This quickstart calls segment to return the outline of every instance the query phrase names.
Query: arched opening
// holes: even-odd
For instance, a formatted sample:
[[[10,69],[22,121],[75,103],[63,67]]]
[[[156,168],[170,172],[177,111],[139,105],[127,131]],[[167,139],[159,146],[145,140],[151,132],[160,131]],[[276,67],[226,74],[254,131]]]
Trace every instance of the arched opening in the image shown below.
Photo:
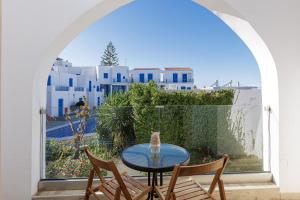
[[[259,37],[249,24],[241,19],[220,13],[216,14],[226,23],[238,34],[251,50],[256,59],[259,64],[261,72],[262,83],[263,105],[270,105],[272,109],[274,109],[275,116],[277,116],[278,108],[278,101],[277,97],[274,101],[274,94],[278,97],[277,84],[277,78],[275,65],[271,56],[267,48]],[[79,21],[84,21],[84,25],[79,22],[75,23],[67,29],[63,36],[53,43],[53,45],[46,54],[41,66],[51,66],[52,61],[58,54],[65,45],[73,39],[75,35],[79,33],[89,24],[102,17],[101,14],[97,14],[93,13],[96,8],[89,12],[95,17],[87,20],[84,16]],[[34,102],[33,106],[37,109],[41,107],[45,108],[46,104],[45,87],[47,87],[40,83],[45,83],[47,79],[47,73],[48,69],[45,67],[38,72],[36,78],[34,86],[37,93],[35,94],[41,97],[39,102]],[[106,1],[100,4],[98,8],[102,8],[103,4],[109,7],[112,11],[114,6],[121,6],[118,4],[112,5]],[[265,155],[263,156],[268,156],[269,153],[268,148],[264,150]],[[267,124],[268,116],[264,116],[264,124]],[[271,143],[276,147],[276,138],[273,138],[275,141]],[[33,116],[35,122],[40,116]],[[264,133],[268,134],[268,129],[265,129]],[[36,123],[36,128],[40,127],[40,125]],[[265,135],[265,139],[267,139],[269,135]],[[276,161],[275,164],[270,166],[276,166]],[[274,129],[278,129],[275,126]],[[268,157],[266,160],[268,163]],[[270,76],[272,78],[270,81]]]

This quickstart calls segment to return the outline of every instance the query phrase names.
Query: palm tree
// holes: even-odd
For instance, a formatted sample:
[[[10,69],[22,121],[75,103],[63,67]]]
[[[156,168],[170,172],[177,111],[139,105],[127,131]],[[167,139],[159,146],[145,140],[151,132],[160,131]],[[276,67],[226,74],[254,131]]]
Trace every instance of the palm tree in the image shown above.
[[[100,129],[100,135],[110,133],[110,135],[102,135],[101,138],[111,138],[113,143],[114,153],[118,153],[129,145],[129,142],[135,140],[134,134],[133,121],[134,121],[133,116],[133,112],[131,106],[129,105],[128,94],[122,93],[116,93],[107,99],[105,104],[100,107],[98,111],[98,134]],[[102,134],[101,132],[102,129]]]

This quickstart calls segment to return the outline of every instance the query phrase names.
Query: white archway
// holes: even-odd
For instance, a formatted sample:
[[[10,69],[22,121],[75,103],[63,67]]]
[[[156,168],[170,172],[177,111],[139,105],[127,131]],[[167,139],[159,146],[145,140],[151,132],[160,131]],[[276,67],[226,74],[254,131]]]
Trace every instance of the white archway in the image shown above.
[[[272,153],[278,155],[278,96],[278,89],[277,72],[274,60],[269,50],[264,42],[255,30],[248,22],[241,18],[241,15],[226,4],[222,4],[203,0],[196,0],[194,1],[202,6],[202,3],[226,24],[237,34],[246,45],[252,53],[258,64],[261,76],[262,98],[263,106],[270,106],[273,111],[273,114],[271,118],[272,130],[273,134],[271,143]],[[46,108],[46,86],[46,82],[51,64],[62,50],[66,46],[80,33],[93,23],[110,13],[127,4],[134,1],[128,0],[122,0],[115,2],[104,0],[76,20],[68,27],[65,30],[51,45],[41,61],[40,66],[35,76],[34,83],[34,88],[33,92],[37,93],[33,96],[39,96],[34,100],[39,100],[39,102],[33,102],[33,108],[39,110],[41,107]],[[269,166],[269,156],[268,113],[263,111],[264,145],[264,167],[266,171]],[[278,157],[272,157],[271,164],[275,182],[279,184],[278,173]],[[33,122],[38,122],[40,116],[33,116]],[[224,13],[227,10],[235,15]],[[223,10],[221,12],[214,10],[214,8]],[[37,127],[41,128],[37,123]]]
[[[242,15],[230,7],[226,3],[222,3],[213,1],[199,0],[195,0],[195,2],[208,8],[235,32],[247,46],[252,53],[258,64],[261,76],[262,96],[262,100],[263,106],[267,107],[270,106],[273,112],[271,118],[272,130],[273,134],[271,139],[272,151],[273,154],[278,155],[278,128],[278,104],[278,87],[277,72],[274,60],[269,50],[264,42],[259,35],[248,22],[241,18]],[[72,23],[53,43],[43,60],[40,66],[47,66],[40,68],[36,75],[34,86],[39,86],[33,90],[37,91],[41,101],[32,105],[42,105],[45,109],[46,105],[46,94],[45,96],[46,87],[45,83],[47,79],[50,66],[53,61],[66,45],[81,32],[94,22],[113,11],[131,2],[131,0],[124,0],[126,1],[113,2],[103,1]],[[263,111],[264,145],[264,167],[267,171],[269,164],[269,140],[268,113]],[[279,183],[278,176],[278,157],[272,157],[271,164],[274,177],[276,182]],[[220,12],[215,10],[217,9],[222,11]],[[227,10],[230,14],[225,13]],[[38,121],[36,119],[32,121]]]
[[[36,192],[39,179],[40,157],[40,123],[39,109],[46,106],[46,81],[51,64],[62,49],[77,35],[92,23],[121,6],[131,2],[130,0],[93,0],[84,2],[71,0],[64,0],[57,3],[50,1],[29,0],[24,4],[16,0],[2,0],[5,2],[3,15],[7,17],[3,28],[3,60],[1,72],[2,83],[6,83],[5,88],[1,89],[1,104],[6,106],[1,106],[1,169],[1,187],[3,191],[2,195],[3,199],[30,199],[32,193]],[[278,120],[279,113],[278,108],[278,88],[276,67],[272,58],[262,39],[258,37],[264,54],[257,53],[261,46],[257,46],[257,41],[253,43],[252,39],[257,40],[257,37],[247,36],[249,31],[258,35],[251,26],[243,27],[244,23],[237,23],[236,19],[241,19],[242,15],[227,4],[227,0],[197,0],[201,4],[213,11],[219,11],[218,15],[227,24],[242,38],[254,55],[260,65],[263,91],[263,103],[271,106],[275,117],[274,121]],[[273,153],[278,157],[278,127],[274,127],[274,135],[272,143]],[[272,172],[278,177],[278,158],[272,158],[274,168]],[[58,5],[65,9],[71,11],[66,14],[59,12],[54,16],[53,14]],[[26,107],[19,105],[14,94],[21,94]],[[11,9],[20,7],[17,17]],[[35,8],[44,12],[37,18]],[[10,156],[24,155],[16,161]],[[14,115],[10,112],[17,108],[20,113]],[[27,88],[26,92],[19,88],[16,83]],[[12,144],[16,143],[18,138],[21,142],[18,148]],[[15,126],[14,121],[23,121],[19,126]],[[266,57],[272,59],[268,61],[261,60]],[[33,24],[31,28],[27,26],[29,22]],[[9,172],[15,172],[15,176],[11,176]],[[235,16],[240,18],[231,18],[230,15]],[[18,168],[22,164],[22,169]],[[16,192],[11,188],[15,188]],[[220,13],[230,14],[225,15]]]

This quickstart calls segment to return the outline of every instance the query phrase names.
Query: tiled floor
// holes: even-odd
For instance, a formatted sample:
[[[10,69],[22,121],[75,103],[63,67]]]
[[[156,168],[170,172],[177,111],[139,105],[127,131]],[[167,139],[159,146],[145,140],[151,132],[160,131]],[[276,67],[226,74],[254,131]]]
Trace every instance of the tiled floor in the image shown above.
[[[227,184],[225,187],[227,198],[229,200],[279,200],[280,196],[278,187],[272,183],[267,183],[263,184],[261,183],[257,184],[253,183],[251,184]],[[68,200],[82,200],[84,195],[84,190],[63,190],[61,191],[43,191],[39,193],[32,198],[35,200],[63,200],[61,199]],[[218,191],[215,192],[215,198],[219,199],[218,195]],[[103,195],[99,193],[99,197],[104,199]]]

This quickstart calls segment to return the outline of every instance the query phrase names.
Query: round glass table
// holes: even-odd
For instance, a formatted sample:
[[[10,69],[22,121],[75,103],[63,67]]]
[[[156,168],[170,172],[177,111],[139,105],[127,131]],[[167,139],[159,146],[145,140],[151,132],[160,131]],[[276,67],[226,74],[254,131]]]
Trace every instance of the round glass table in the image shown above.
[[[190,159],[190,155],[188,151],[181,147],[175,145],[169,144],[161,144],[160,147],[159,152],[155,153],[152,152],[149,143],[144,144],[138,144],[130,147],[124,150],[121,155],[121,158],[124,164],[130,168],[134,169],[139,171],[148,172],[148,185],[152,185],[153,191],[147,196],[153,199],[154,191],[154,186],[157,185],[157,174],[160,173],[160,185],[164,184],[163,183],[163,172],[168,172],[173,171],[174,166],[178,164],[183,165],[187,165]],[[151,183],[151,173],[153,173],[152,184]]]

